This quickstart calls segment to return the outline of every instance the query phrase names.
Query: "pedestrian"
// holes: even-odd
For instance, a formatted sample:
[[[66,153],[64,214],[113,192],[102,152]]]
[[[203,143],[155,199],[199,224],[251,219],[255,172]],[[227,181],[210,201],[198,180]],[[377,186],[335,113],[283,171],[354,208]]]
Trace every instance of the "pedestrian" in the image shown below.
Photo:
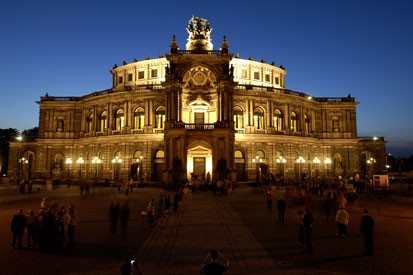
[[[230,262],[219,252],[217,250],[213,249],[206,257],[203,264],[201,268],[201,274],[208,275],[221,275],[225,273],[228,270]]]
[[[345,237],[347,234],[347,229],[349,221],[349,215],[347,211],[345,209],[343,205],[337,210],[336,214],[336,218],[335,219],[337,227],[337,231],[336,235],[338,236]]]
[[[272,193],[270,187],[267,191],[266,195],[267,207],[267,211],[272,211],[272,202],[273,198]]]
[[[301,209],[300,208],[297,212],[297,217],[298,235],[298,241],[299,245],[304,246],[305,246],[305,242],[304,226],[303,221],[304,215]]]
[[[36,240],[37,222],[37,218],[33,210],[29,210],[29,213],[27,217],[27,237],[28,235],[27,244],[27,245],[29,249],[32,245],[36,245],[37,239]]]
[[[156,213],[155,203],[155,199],[152,199],[149,203],[147,207],[147,211],[149,224],[150,226],[154,226],[155,217]]]
[[[333,196],[331,192],[328,192],[327,195],[326,199],[324,203],[324,207],[326,218],[326,222],[329,223],[330,223],[331,219],[331,213],[333,212],[334,206],[334,201]]]
[[[303,223],[305,238],[305,243],[306,253],[312,254],[313,252],[312,237],[313,227],[312,229],[313,222],[314,220],[309,208],[305,208],[305,214],[303,218]]]
[[[22,244],[23,237],[24,231],[26,228],[27,223],[27,219],[23,212],[23,209],[19,209],[18,214],[14,215],[12,219],[11,226],[11,230],[13,234],[12,241],[11,249],[14,249],[16,245],[16,240],[19,249],[21,248]]]
[[[363,236],[365,247],[366,250],[364,254],[367,255],[372,255],[374,254],[373,245],[373,235],[374,221],[373,217],[369,214],[367,209],[364,209],[364,212],[361,218],[360,227],[360,231]]]
[[[74,204],[71,204],[65,216],[65,221],[67,225],[67,230],[68,240],[67,247],[72,248],[74,247],[75,243],[75,234],[76,230],[77,218],[75,214],[75,208]]]
[[[169,211],[169,209],[171,206],[171,202],[169,193],[166,193],[165,196],[165,210],[168,211]]]
[[[283,197],[281,197],[283,196],[279,197],[277,204],[277,208],[279,217],[279,221],[284,221],[286,208],[286,203]]]
[[[109,210],[110,222],[110,235],[113,236],[116,232],[117,223],[119,215],[119,202],[116,200],[112,200]]]

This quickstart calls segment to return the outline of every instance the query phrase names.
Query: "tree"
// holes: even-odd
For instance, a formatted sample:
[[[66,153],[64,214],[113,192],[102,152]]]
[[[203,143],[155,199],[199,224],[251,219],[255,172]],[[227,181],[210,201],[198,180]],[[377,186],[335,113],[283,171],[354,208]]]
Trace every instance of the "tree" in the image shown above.
[[[0,129],[0,159],[1,175],[6,174],[8,169],[9,149],[9,145],[10,141],[14,141],[19,136],[19,132],[17,129],[11,128],[7,128],[9,129]]]
[[[22,132],[23,140],[28,142],[35,141],[35,139],[37,139],[39,135],[39,128],[37,127],[36,127],[29,129],[25,130]]]

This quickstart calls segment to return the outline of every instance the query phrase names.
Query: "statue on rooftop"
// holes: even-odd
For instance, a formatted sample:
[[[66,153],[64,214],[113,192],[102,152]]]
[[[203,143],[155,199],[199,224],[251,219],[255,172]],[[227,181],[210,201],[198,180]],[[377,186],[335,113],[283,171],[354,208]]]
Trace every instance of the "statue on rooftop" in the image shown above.
[[[209,23],[206,19],[192,16],[190,20],[186,29],[189,35],[188,37],[188,41],[186,45],[186,50],[194,51],[196,52],[209,51],[213,49],[213,44],[212,46],[210,34],[212,29]]]

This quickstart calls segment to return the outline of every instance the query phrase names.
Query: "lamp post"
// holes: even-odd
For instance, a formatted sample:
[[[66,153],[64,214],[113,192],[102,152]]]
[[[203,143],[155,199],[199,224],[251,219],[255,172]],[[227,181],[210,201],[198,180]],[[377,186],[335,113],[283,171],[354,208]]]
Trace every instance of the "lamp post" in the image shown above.
[[[318,157],[314,157],[313,162],[314,165],[315,163],[315,169],[316,179],[318,176],[318,166],[320,162],[320,159]]]
[[[84,163],[84,159],[81,157],[79,157],[76,162],[79,166],[79,180],[81,180],[82,174],[82,166]]]
[[[119,167],[122,162],[122,159],[118,156],[114,156],[116,157],[112,159],[112,163],[114,166],[114,179],[117,180],[118,180],[119,174]]]
[[[283,179],[285,178],[285,163],[287,162],[285,158],[283,156],[279,156],[276,160],[277,163],[280,164],[280,168]]]
[[[137,174],[139,177],[141,185],[143,182],[143,157],[142,155],[136,160],[138,165],[137,170]]]
[[[25,170],[26,165],[28,165],[29,161],[25,158],[23,157],[19,159],[19,182],[22,178],[23,171],[25,175],[26,172],[26,168]]]
[[[301,180],[302,176],[301,178],[302,170],[301,172],[302,168],[301,165],[305,163],[305,159],[301,156],[299,156],[296,161],[296,162],[298,165],[298,172],[300,182]]]
[[[325,158],[324,162],[326,166],[326,175],[328,178],[329,174],[329,165],[331,164],[331,160],[328,156],[327,158]]]
[[[262,159],[258,156],[256,156],[252,161],[255,165],[256,163],[256,181],[257,183],[261,183],[261,168],[260,163],[262,163]]]
[[[65,163],[67,167],[66,166],[67,172],[67,177],[70,178],[70,169],[71,171],[70,166],[71,166],[73,162],[71,158],[69,156],[67,159],[66,157]]]
[[[102,163],[102,161],[99,157],[95,156],[92,160],[92,164],[93,164],[97,165],[95,167],[95,181],[97,180],[98,174],[98,164]]]
[[[372,157],[370,158],[366,161],[366,162],[369,167],[370,165],[369,172],[370,174],[371,172],[371,177],[375,172],[375,166],[376,160]]]

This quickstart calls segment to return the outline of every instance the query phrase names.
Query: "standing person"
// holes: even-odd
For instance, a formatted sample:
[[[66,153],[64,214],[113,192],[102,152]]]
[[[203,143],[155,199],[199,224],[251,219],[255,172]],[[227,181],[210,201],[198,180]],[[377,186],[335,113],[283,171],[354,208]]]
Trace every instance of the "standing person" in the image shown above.
[[[33,210],[29,210],[29,214],[27,217],[27,234],[28,238],[27,243],[28,248],[29,248],[33,245],[35,245],[37,241],[36,238],[37,222],[37,218]]]
[[[112,200],[109,210],[110,222],[110,235],[113,236],[116,232],[117,223],[119,215],[119,202],[115,200]]]
[[[333,212],[334,208],[334,201],[333,196],[331,192],[328,192],[327,195],[326,199],[324,203],[325,212],[326,216],[326,222],[329,223],[330,223],[331,219],[331,213]]]
[[[304,215],[301,209],[300,208],[297,212],[297,217],[298,235],[298,241],[301,246],[305,246],[305,242],[304,226],[303,221]]]
[[[270,187],[267,191],[266,195],[267,207],[267,211],[272,211],[272,200],[273,198],[272,193]]]
[[[165,196],[165,210],[168,211],[169,211],[169,209],[171,206],[171,202],[170,198],[169,193],[166,193]]]
[[[372,255],[374,254],[373,245],[373,235],[374,221],[373,217],[369,214],[367,209],[364,209],[364,212],[361,218],[360,227],[360,231],[363,236],[365,247],[366,250],[364,254],[367,255]]]
[[[285,214],[286,208],[286,203],[283,197],[279,197],[277,204],[277,208],[279,216],[279,221],[284,221]]]
[[[12,241],[11,249],[14,249],[17,241],[18,248],[20,249],[22,245],[23,235],[25,229],[27,224],[27,219],[23,212],[23,209],[19,209],[18,214],[14,215],[12,219],[11,226],[11,230],[13,234]]]
[[[71,204],[65,216],[66,224],[67,224],[67,228],[68,242],[67,247],[71,248],[74,247],[75,243],[75,231],[77,222],[77,218],[75,214],[75,208],[74,204]]]
[[[213,249],[206,257],[204,261],[204,263],[201,268],[201,273],[207,275],[221,275],[225,273],[228,270],[230,262],[220,253],[217,250]],[[220,263],[221,260],[224,263]]]
[[[312,238],[312,233],[313,229],[312,228],[313,222],[314,220],[309,208],[305,208],[305,214],[303,218],[303,224],[305,237],[305,241],[306,253],[312,254],[313,253]]]
[[[147,207],[148,218],[149,222],[149,223],[152,227],[154,224],[156,212],[155,203],[155,199],[152,199],[149,203]]]
[[[336,220],[337,228],[337,236],[345,237],[347,234],[347,228],[349,221],[349,215],[347,211],[345,210],[344,206],[340,206],[339,210],[337,210],[336,217],[335,222]]]

